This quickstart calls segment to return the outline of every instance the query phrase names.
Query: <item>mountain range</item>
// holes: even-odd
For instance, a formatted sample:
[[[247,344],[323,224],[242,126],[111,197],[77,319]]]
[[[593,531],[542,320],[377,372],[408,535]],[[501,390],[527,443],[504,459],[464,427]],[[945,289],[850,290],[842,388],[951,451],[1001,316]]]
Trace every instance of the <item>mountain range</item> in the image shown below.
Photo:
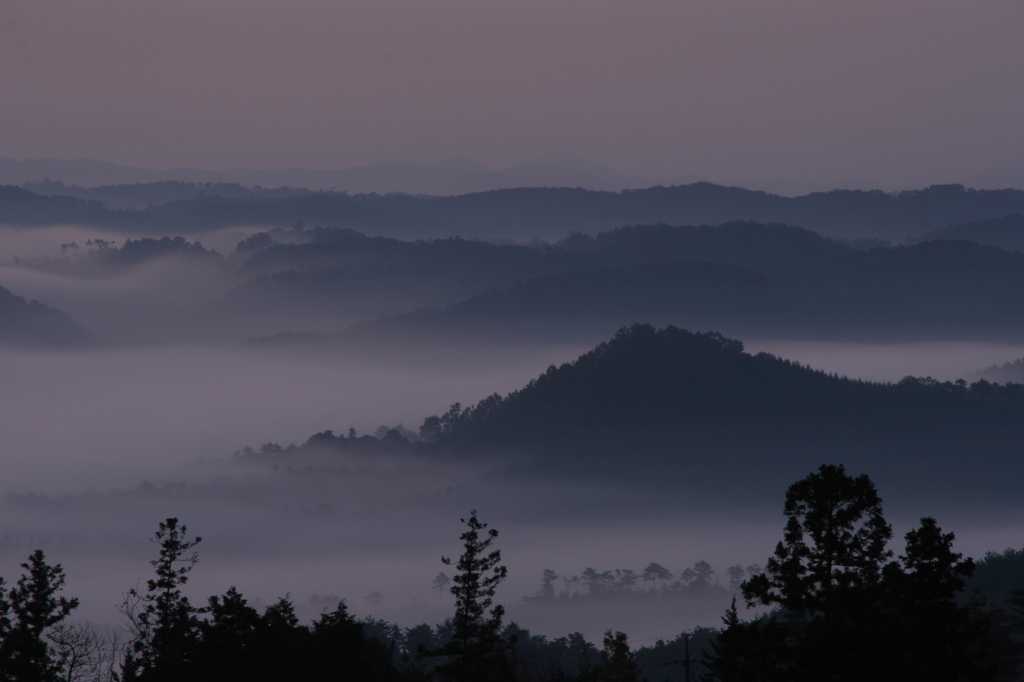
[[[23,226],[77,224],[140,235],[161,236],[191,234],[234,227],[288,228],[297,224],[352,229],[371,235],[384,235],[409,239],[457,236],[500,240],[561,239],[574,232],[590,234],[627,225],[662,223],[681,225],[717,224],[737,220],[788,223],[841,239],[884,239],[897,243],[954,224],[988,220],[1024,212],[1024,190],[972,190],[956,184],[889,194],[879,191],[842,190],[791,197],[705,183],[611,192],[570,188],[527,188],[498,190],[450,196],[351,194],[334,192],[270,191],[211,186],[175,189],[190,197],[147,206],[143,209],[112,209],[99,201],[60,195],[43,195],[12,186],[0,186],[0,223]],[[130,192],[147,198],[148,186],[140,185]],[[169,188],[161,183],[153,196],[167,196]]]
[[[195,183],[236,184],[247,187],[276,188],[306,188],[313,191],[340,191],[354,193],[401,193],[440,195],[450,195],[520,187],[584,187],[589,189],[617,191],[667,183],[691,182],[700,179],[695,177],[656,178],[627,176],[608,167],[566,154],[553,154],[529,162],[494,171],[467,157],[457,157],[438,162],[422,164],[394,161],[330,170],[299,168],[263,170],[241,168],[219,171],[190,168],[178,168],[161,171],[119,165],[88,159],[32,159],[18,160],[0,157],[0,184],[21,185],[25,183],[51,193],[57,183],[65,185],[64,192],[72,195],[102,186],[159,183]]]

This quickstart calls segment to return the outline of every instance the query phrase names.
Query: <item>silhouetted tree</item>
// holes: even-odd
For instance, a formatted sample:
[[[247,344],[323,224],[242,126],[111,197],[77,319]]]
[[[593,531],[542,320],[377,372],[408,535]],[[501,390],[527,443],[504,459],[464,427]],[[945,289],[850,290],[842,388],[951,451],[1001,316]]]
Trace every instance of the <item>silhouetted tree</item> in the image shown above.
[[[614,581],[614,575],[612,571],[598,571],[592,567],[588,567],[582,572],[581,577],[583,583],[586,587],[589,595],[594,596],[600,595],[609,591]]]
[[[880,499],[867,476],[848,477],[841,466],[823,465],[818,471],[788,488],[785,511],[788,518],[783,537],[762,575],[755,575],[740,586],[748,604],[778,605],[778,610],[747,623],[739,621],[734,602],[724,620],[726,626],[707,661],[712,681],[783,680],[795,682],[885,680],[904,682],[946,682],[995,680],[1018,667],[1020,653],[999,633],[1001,612],[986,612],[958,598],[975,566],[952,549],[953,533],[943,533],[933,518],[922,518],[920,527],[907,533],[905,554],[896,561],[883,562],[893,554],[885,548],[892,532],[882,516]]]
[[[541,585],[538,594],[538,598],[542,600],[548,601],[556,599],[554,583],[559,577],[552,569],[543,569]]]
[[[907,532],[905,554],[885,567],[883,584],[885,601],[891,615],[886,619],[892,634],[890,644],[895,650],[889,656],[894,668],[893,672],[908,682],[912,680],[943,682],[961,679],[981,680],[989,678],[992,673],[977,657],[981,652],[975,644],[970,643],[977,633],[971,631],[971,613],[958,597],[975,568],[974,561],[952,550],[954,533],[943,533],[933,517],[921,518],[920,528]]]
[[[740,621],[734,596],[731,606],[723,617],[724,628],[713,642],[711,653],[705,656],[703,662],[709,673],[709,679],[718,682],[788,682],[790,678],[786,658],[786,633],[783,625],[774,618],[765,617],[746,623]]]
[[[61,564],[51,566],[47,564],[42,550],[36,550],[21,567],[26,570],[13,588],[5,594],[0,579],[0,679],[22,682],[48,682],[63,679],[67,669],[66,662],[48,641],[54,627],[62,623],[79,603],[78,599],[69,599],[58,594],[64,589],[65,577]]]
[[[784,512],[788,518],[782,540],[767,563],[765,573],[753,576],[740,586],[747,604],[781,605],[787,625],[797,630],[786,638],[787,647],[781,654],[790,657],[783,669],[790,668],[793,679],[858,679],[871,673],[870,653],[884,642],[879,629],[872,626],[881,618],[878,587],[884,561],[893,554],[885,548],[893,532],[882,515],[881,500],[868,476],[849,477],[841,465],[822,465],[818,471],[788,487]]]
[[[651,562],[643,571],[642,575],[643,583],[652,582],[655,590],[657,589],[657,581],[660,580],[664,582],[673,578],[672,573],[658,563]]]
[[[439,572],[432,582],[432,589],[438,592],[439,598],[439,606],[440,606],[442,594],[445,589],[449,584],[450,580],[444,572]]]
[[[697,592],[705,592],[711,589],[715,572],[706,561],[701,560],[695,563],[693,569],[685,569],[681,575],[688,588]]]
[[[199,637],[197,614],[204,610],[193,607],[181,590],[198,559],[198,554],[193,550],[202,538],[187,539],[187,527],[178,523],[178,518],[168,518],[159,524],[153,540],[160,545],[160,556],[150,562],[156,572],[156,578],[147,581],[147,589],[144,594],[133,588],[128,594],[123,609],[134,638],[122,666],[123,677],[126,681],[139,680],[146,682],[178,679],[182,670],[185,670]]]
[[[614,574],[615,578],[614,585],[614,589],[621,591],[631,591],[637,583],[637,575],[632,569],[615,569]]]
[[[639,668],[628,643],[627,635],[622,632],[613,632],[609,628],[603,638],[603,651],[601,661],[594,671],[596,681],[601,682],[640,682]]]
[[[201,623],[201,642],[192,660],[194,667],[202,671],[201,676],[219,680],[248,679],[255,676],[262,662],[260,656],[260,642],[257,634],[261,626],[261,616],[235,588],[231,587],[223,596],[210,596],[207,611],[210,617]]]
[[[726,569],[726,573],[729,578],[729,590],[734,593],[739,591],[746,572],[740,564],[735,564]]]
[[[366,635],[363,624],[356,621],[348,611],[344,602],[340,602],[335,610],[324,614],[312,624],[313,643],[312,658],[315,662],[311,679],[322,681],[350,679],[355,680],[385,680],[418,679],[422,677],[415,669],[407,669],[401,676],[395,668],[389,648],[380,640]]]
[[[47,638],[52,644],[57,661],[61,671],[59,678],[63,682],[108,682],[116,680],[116,667],[120,659],[120,637],[116,631],[101,632],[87,622],[65,622],[53,626],[47,634]]]
[[[878,582],[884,560],[893,554],[885,548],[893,532],[882,514],[881,501],[871,480],[865,474],[854,478],[846,475],[843,465],[822,465],[817,472],[791,485],[787,492],[784,513],[788,519],[784,532],[784,538],[768,561],[765,573],[753,576],[741,585],[747,604],[780,605],[794,612],[821,612],[827,616],[836,598],[846,592]]]
[[[460,682],[479,682],[511,679],[512,668],[508,659],[509,648],[499,636],[504,609],[501,605],[492,606],[496,588],[507,577],[507,568],[501,564],[501,550],[490,549],[499,532],[479,521],[474,509],[469,519],[460,520],[469,528],[459,537],[463,543],[463,553],[455,564],[458,572],[452,579],[451,593],[457,598],[452,638],[439,652],[450,659],[438,667],[437,672],[443,677]],[[442,557],[443,564],[452,565],[452,559]]]

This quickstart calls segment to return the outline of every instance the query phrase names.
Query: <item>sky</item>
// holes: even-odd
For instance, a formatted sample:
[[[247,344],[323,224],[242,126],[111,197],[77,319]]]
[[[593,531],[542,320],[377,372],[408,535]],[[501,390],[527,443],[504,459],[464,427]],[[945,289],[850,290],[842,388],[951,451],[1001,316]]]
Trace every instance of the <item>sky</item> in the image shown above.
[[[319,0],[4,0],[0,10],[0,156],[12,158],[89,158],[149,168],[341,168],[392,160],[426,163],[467,155],[496,170],[554,153],[575,155],[629,174],[650,177],[697,176],[738,181],[776,178],[832,182],[859,177],[907,187],[959,180],[994,166],[1024,162],[1024,129],[1018,123],[1024,104],[1024,0],[992,0]]]

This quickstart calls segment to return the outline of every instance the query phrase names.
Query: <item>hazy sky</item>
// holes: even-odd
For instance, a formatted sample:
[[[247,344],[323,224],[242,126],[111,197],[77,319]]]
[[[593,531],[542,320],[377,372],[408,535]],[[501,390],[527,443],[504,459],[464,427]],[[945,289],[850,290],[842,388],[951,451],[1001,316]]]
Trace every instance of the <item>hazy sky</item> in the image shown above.
[[[212,168],[342,167],[398,159],[421,163],[466,154],[496,169],[554,152],[570,152],[629,173],[660,176],[688,173],[737,180],[775,177],[827,181],[862,175],[888,183],[918,184],[961,179],[993,165],[1024,158],[1024,131],[1018,120],[1024,105],[1024,0],[1004,0],[281,0],[3,0],[0,8],[0,157],[88,157],[155,168],[189,165]]]

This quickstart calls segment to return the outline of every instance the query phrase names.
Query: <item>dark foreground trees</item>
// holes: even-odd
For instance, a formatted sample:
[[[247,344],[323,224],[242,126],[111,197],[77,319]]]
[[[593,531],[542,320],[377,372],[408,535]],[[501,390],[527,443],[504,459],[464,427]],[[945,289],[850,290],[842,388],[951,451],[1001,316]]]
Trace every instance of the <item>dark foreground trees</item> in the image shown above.
[[[61,596],[65,581],[63,570],[60,564],[50,566],[41,550],[36,550],[22,566],[25,571],[13,588],[6,590],[0,577],[0,680],[15,682],[48,682],[67,679],[70,669],[65,650],[57,643],[50,641],[54,631],[78,605],[78,600]]]
[[[78,601],[61,596],[65,578],[60,565],[50,566],[38,550],[22,566],[24,573],[11,589],[0,578],[0,682],[322,682],[344,680],[403,682],[669,682],[690,674],[691,647],[699,640],[705,682],[839,682],[868,679],[883,682],[997,682],[1018,680],[1024,644],[1024,592],[1018,592],[1003,607],[981,606],[961,596],[975,563],[952,550],[954,537],[929,516],[905,536],[904,552],[896,558],[886,545],[892,534],[873,485],[866,476],[850,477],[841,466],[826,465],[788,489],[784,535],[762,574],[758,568],[740,588],[747,603],[775,607],[768,615],[744,623],[734,601],[721,632],[704,629],[633,652],[624,632],[607,631],[603,655],[579,633],[549,641],[514,624],[502,626],[503,607],[494,604],[495,591],[508,574],[494,545],[498,533],[471,513],[461,537],[463,550],[458,560],[443,559],[457,570],[450,584],[457,603],[454,616],[435,628],[426,624],[405,630],[385,621],[356,621],[342,602],[309,624],[301,624],[289,599],[280,599],[260,612],[233,587],[196,608],[182,590],[198,558],[187,529],[172,517],[161,523],[154,538],[160,555],[151,562],[156,574],[143,591],[130,591],[126,611],[134,637],[122,651],[120,675],[114,675],[110,646],[99,641],[95,632],[66,621]],[[1024,553],[1012,552],[985,561],[1016,562]],[[692,572],[709,580],[712,572],[698,563]],[[544,581],[550,585],[558,576],[547,570]]]
[[[417,680],[423,678],[417,669],[398,669],[386,645],[365,635],[362,626],[349,614],[343,601],[334,611],[323,614],[310,625],[300,624],[290,601],[282,598],[259,614],[233,586],[223,595],[210,597],[205,607],[194,607],[182,590],[199,557],[193,548],[202,540],[198,537],[189,539],[186,527],[173,517],[161,522],[153,539],[160,546],[159,557],[151,562],[157,576],[147,582],[147,591],[130,590],[124,608],[133,639],[125,653],[120,678],[125,682],[312,682],[347,680]]]
[[[513,677],[509,644],[500,635],[504,607],[492,604],[496,588],[507,577],[507,568],[501,564],[501,551],[491,548],[499,532],[477,519],[477,513],[474,509],[468,519],[461,519],[468,529],[459,537],[463,543],[463,552],[455,565],[458,572],[452,579],[451,593],[456,597],[456,611],[452,622],[453,632],[450,642],[434,653],[445,656],[448,660],[437,667],[436,672],[444,678],[459,682],[511,681]],[[443,564],[452,565],[452,559],[442,557]]]
[[[849,477],[841,466],[823,465],[817,472],[792,485],[786,495],[784,537],[769,560],[765,572],[741,584],[746,604],[777,606],[775,612],[750,622],[740,622],[735,606],[726,613],[725,625],[708,663],[713,679],[723,682],[885,680],[944,682],[1000,680],[983,614],[973,612],[957,598],[975,565],[952,550],[953,533],[943,533],[933,518],[922,518],[920,527],[906,534],[906,553],[893,562],[886,544],[892,533],[882,514],[881,501],[867,476]]]
[[[134,589],[129,591],[123,609],[133,637],[130,649],[126,654],[123,667],[123,679],[127,682],[138,680],[169,681],[179,679],[189,667],[189,663],[198,642],[198,614],[204,610],[193,607],[181,589],[187,583],[188,575],[199,559],[194,547],[201,542],[201,538],[188,539],[186,526],[178,524],[178,518],[169,518],[160,523],[153,540],[160,546],[159,557],[150,562],[156,573],[156,578],[147,581],[147,590],[144,594]]]

